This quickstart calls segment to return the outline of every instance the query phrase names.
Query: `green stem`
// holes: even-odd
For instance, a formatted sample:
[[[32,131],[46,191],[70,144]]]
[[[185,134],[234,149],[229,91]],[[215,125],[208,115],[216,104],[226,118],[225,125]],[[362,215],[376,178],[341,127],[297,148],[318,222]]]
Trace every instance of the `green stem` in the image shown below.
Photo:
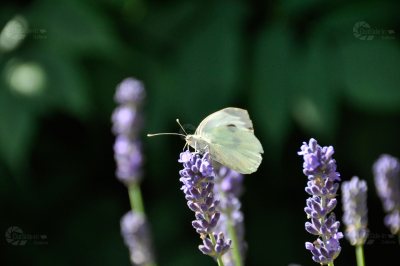
[[[128,186],[128,192],[130,201],[131,209],[136,212],[144,215],[144,209],[142,197],[140,187],[138,183],[133,183]],[[156,266],[158,265],[154,262],[150,262],[150,263],[145,264],[145,266]]]
[[[334,266],[334,264],[335,263],[332,262],[328,263],[328,266]]]
[[[133,183],[129,185],[128,190],[129,197],[131,206],[131,209],[139,213],[145,214],[144,213],[144,209],[141,192],[140,187],[137,183]]]
[[[217,260],[218,266],[224,266],[224,264],[222,260],[221,255],[219,255],[218,257],[217,255]],[[209,236],[214,246],[216,245],[216,240],[213,234],[211,234],[213,233],[209,234]]]
[[[363,245],[358,245],[354,248],[356,248],[356,252],[357,266],[365,266],[364,256]]]
[[[234,227],[234,225],[230,216],[229,215],[227,221],[229,237],[231,238],[232,242],[232,250],[233,259],[235,263],[236,266],[242,266],[242,261],[239,244],[238,241],[236,231]]]

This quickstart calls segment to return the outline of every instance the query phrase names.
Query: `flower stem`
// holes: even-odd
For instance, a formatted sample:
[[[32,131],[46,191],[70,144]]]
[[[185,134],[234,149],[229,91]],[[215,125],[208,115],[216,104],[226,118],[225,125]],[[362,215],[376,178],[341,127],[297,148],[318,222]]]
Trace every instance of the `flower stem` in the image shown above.
[[[357,266],[365,266],[364,256],[363,245],[357,245],[356,248],[356,254]]]
[[[131,209],[136,212],[144,215],[144,209],[142,197],[140,187],[138,183],[136,182],[134,183],[133,183],[128,186],[128,192],[130,201]],[[154,262],[148,262],[150,263],[146,263],[145,266],[156,266],[158,265]]]
[[[232,251],[233,259],[234,261],[236,266],[242,266],[242,260],[239,245],[237,238],[236,229],[235,231],[234,225],[230,216],[229,218],[228,216],[227,223],[229,235],[232,241],[232,248],[231,253]]]
[[[217,259],[218,266],[224,266],[224,264],[222,260],[221,255],[219,255],[218,254]],[[213,233],[209,234],[209,236],[214,246],[216,245],[216,240],[213,234],[211,234]]]
[[[133,183],[129,185],[128,190],[129,197],[132,210],[136,211],[136,212],[144,214],[144,209],[143,202],[141,194],[140,185],[139,187],[138,183]]]
[[[328,265],[329,266],[334,266],[334,263],[333,262],[329,262]]]

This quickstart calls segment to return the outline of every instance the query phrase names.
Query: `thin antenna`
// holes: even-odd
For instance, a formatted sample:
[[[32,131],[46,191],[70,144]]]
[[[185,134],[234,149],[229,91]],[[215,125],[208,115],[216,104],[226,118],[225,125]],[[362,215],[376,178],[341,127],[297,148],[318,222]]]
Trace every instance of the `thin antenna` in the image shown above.
[[[185,137],[187,136],[182,134],[176,133],[159,133],[155,134],[147,134],[147,137],[150,137],[162,135],[176,135]]]
[[[181,124],[179,120],[180,119],[176,119],[176,121],[186,135],[189,135],[187,133]]]

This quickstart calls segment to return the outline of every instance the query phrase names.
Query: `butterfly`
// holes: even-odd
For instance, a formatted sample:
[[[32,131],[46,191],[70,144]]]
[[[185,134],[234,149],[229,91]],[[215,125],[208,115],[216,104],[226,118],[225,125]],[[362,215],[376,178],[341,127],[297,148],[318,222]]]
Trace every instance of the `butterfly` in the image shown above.
[[[253,125],[247,110],[232,107],[228,107],[211,114],[204,119],[197,128],[194,134],[190,134],[184,135],[186,143],[201,153],[209,152],[211,159],[231,169],[243,174],[250,174],[256,171],[261,163],[262,159],[263,148],[260,142],[254,134]],[[159,134],[148,134],[148,136],[160,135],[164,132]]]

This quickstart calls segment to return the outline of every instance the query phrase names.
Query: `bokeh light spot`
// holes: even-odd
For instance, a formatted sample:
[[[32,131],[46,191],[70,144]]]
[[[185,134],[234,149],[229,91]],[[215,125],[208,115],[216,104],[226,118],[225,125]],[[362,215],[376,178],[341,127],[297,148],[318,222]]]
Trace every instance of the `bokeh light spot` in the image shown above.
[[[28,24],[26,20],[26,19],[21,16],[18,15],[6,23],[0,34],[0,51],[10,51],[14,49],[23,41],[26,36],[28,32]]]
[[[311,99],[307,98],[303,98],[298,100],[296,105],[294,106],[293,113],[295,120],[304,128],[308,130],[314,130],[321,126],[322,122],[322,118],[317,106],[316,105]]]
[[[19,93],[27,96],[31,96],[40,93],[44,89],[46,82],[46,74],[44,70],[38,63],[32,62],[26,62],[22,63],[18,62],[13,62],[8,65],[7,71],[7,80],[11,89]]]

